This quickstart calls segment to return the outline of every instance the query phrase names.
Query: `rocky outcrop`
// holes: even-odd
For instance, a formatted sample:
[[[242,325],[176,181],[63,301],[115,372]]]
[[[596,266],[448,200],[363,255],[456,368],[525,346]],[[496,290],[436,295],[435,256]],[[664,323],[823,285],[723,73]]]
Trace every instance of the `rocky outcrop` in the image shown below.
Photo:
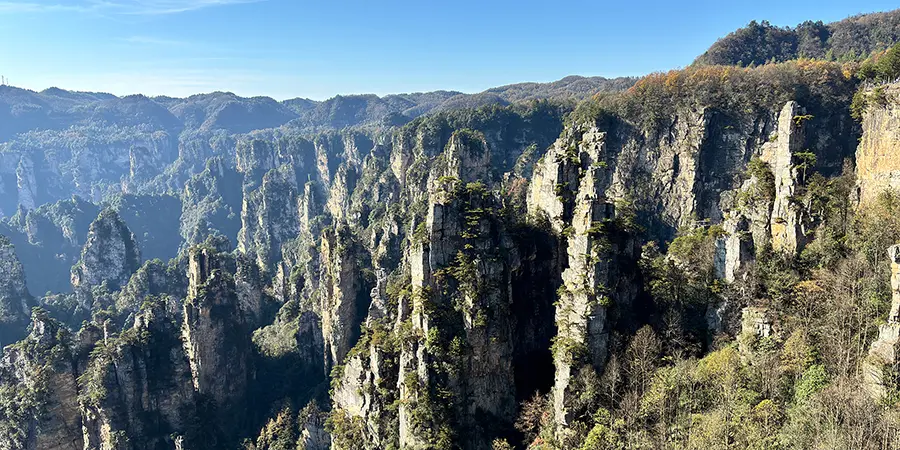
[[[636,230],[665,246],[679,228],[721,224],[715,273],[728,282],[738,280],[756,252],[769,244],[790,255],[803,249],[807,220],[795,203],[805,181],[800,154],[811,148],[826,168],[843,159],[845,137],[826,129],[834,117],[816,111],[816,96],[792,85],[759,101],[736,95],[734,83],[716,91],[717,76],[703,93],[643,84],[616,102],[585,105],[563,126],[567,105],[541,103],[445,113],[419,119],[401,128],[323,133],[309,141],[290,126],[235,135],[209,129],[184,131],[179,138],[179,158],[172,162],[152,144],[60,146],[63,156],[33,152],[36,202],[73,190],[95,201],[125,189],[132,205],[180,211],[180,240],[180,254],[171,263],[151,262],[132,275],[140,258],[105,258],[129,247],[101,240],[103,222],[98,219],[85,242],[77,223],[60,226],[32,210],[10,221],[33,246],[48,245],[46,229],[85,254],[71,277],[85,308],[93,307],[96,322],[74,360],[72,374],[85,371],[81,388],[86,446],[190,448],[199,438],[215,448],[258,436],[269,446],[279,422],[270,409],[279,404],[290,418],[290,446],[350,448],[489,448],[494,438],[518,436],[514,423],[518,406],[537,393],[550,399],[549,424],[562,448],[579,448],[597,405],[580,399],[610,366],[610,357],[636,328],[658,318],[632,305],[638,290]],[[29,181],[8,168],[28,165],[16,148],[0,150],[0,187],[16,196]],[[181,191],[182,202],[135,202],[134,198]],[[157,225],[133,228],[146,246],[159,241]],[[325,410],[298,416],[295,407],[319,399]],[[199,110],[178,110],[185,121],[207,123]],[[811,118],[791,97],[793,91],[818,116]],[[198,245],[212,237],[236,246]],[[57,185],[46,181],[50,172],[64,174]],[[65,302],[66,296],[51,296],[46,302]],[[680,87],[679,72],[668,79]]]
[[[361,276],[361,253],[349,235],[349,230],[341,229],[336,231],[328,229],[323,235],[320,250],[321,259],[319,283],[320,289],[318,297],[323,339],[325,346],[325,367],[329,370],[336,365],[342,364],[346,355],[350,351],[359,335],[358,331],[368,309],[368,294],[370,290],[365,287],[366,282]]]
[[[331,186],[328,198],[327,209],[334,220],[339,222],[344,220],[346,213],[350,208],[350,197],[352,192],[356,185],[359,175],[355,166],[341,164],[334,175],[334,180]]]
[[[398,318],[402,322],[411,321],[412,335],[420,337],[405,344],[399,358],[399,378],[401,406],[399,412],[399,441],[401,446],[418,447],[445,444],[450,438],[464,448],[487,448],[498,430],[485,427],[485,422],[475,422],[474,417],[484,417],[486,422],[508,425],[512,421],[516,403],[513,362],[515,326],[511,312],[510,269],[516,257],[497,218],[492,196],[483,183],[489,178],[490,152],[482,136],[466,131],[450,139],[448,150],[436,161],[429,180],[432,187],[423,234],[417,238],[409,253],[412,295],[405,305],[401,303]],[[437,400],[437,392],[448,392],[448,401]]]
[[[332,448],[331,443],[331,437],[326,430],[326,416],[324,412],[320,410],[317,404],[311,403],[298,414],[298,423],[300,430],[300,435],[298,441],[297,448],[305,450],[329,450]]]
[[[140,266],[140,252],[133,235],[126,225],[119,217],[117,213],[111,210],[104,210],[91,225],[86,242],[83,248],[80,262],[72,269],[72,284],[75,289],[101,285],[105,283],[114,289],[125,285],[131,276]]]
[[[79,403],[79,388],[76,381],[79,375],[72,349],[72,337],[61,323],[52,319],[43,311],[38,311],[33,315],[30,335],[19,343],[5,348],[0,366],[0,388],[4,398],[0,413],[0,447],[13,449],[56,450],[80,450],[85,448],[82,436],[82,419]]]
[[[796,155],[803,151],[804,140],[803,133],[804,123],[812,118],[795,102],[791,101],[786,104],[778,116],[778,133],[774,145],[763,145],[761,160],[769,164],[774,175],[775,195],[770,224],[771,242],[773,249],[792,255],[798,254],[806,240],[804,220],[802,216],[803,212],[796,200],[795,196],[799,191],[799,185],[802,181]]]
[[[777,126],[771,133],[767,142],[763,143],[744,171],[743,182],[737,188],[722,193],[719,206],[724,216],[722,223],[724,233],[717,242],[715,267],[717,277],[733,283],[746,264],[755,259],[757,250],[770,246],[776,251],[789,255],[798,255],[809,238],[807,234],[811,227],[810,218],[799,200],[807,174],[815,170],[815,155],[803,146],[808,144],[805,134],[806,124],[812,119],[797,102],[789,101],[776,116]]]
[[[30,312],[34,302],[27,289],[24,270],[16,254],[14,246],[6,237],[0,235],[0,345],[4,345],[18,340],[25,336],[25,329],[29,321]]]
[[[900,152],[900,84],[890,84],[868,89],[865,94],[869,98],[862,122],[863,133],[856,154],[856,171],[860,202],[867,202],[877,197],[877,195],[886,189],[900,189],[900,160],[897,156]]]
[[[723,236],[716,240],[716,250],[715,269],[717,277],[729,283],[736,281],[738,275],[747,263],[755,258],[753,237],[750,228],[750,221],[743,215],[733,216],[729,214],[723,224]]]
[[[105,284],[110,290],[115,290],[125,285],[133,274],[141,265],[140,250],[131,232],[115,211],[108,209],[103,211],[91,225],[81,256],[79,263],[73,266],[71,278],[72,285],[79,297],[79,302],[86,311],[91,309],[93,300],[91,289]]]
[[[34,164],[29,156],[25,155],[19,161],[16,171],[16,181],[18,192],[18,200],[20,205],[29,210],[35,209],[38,204],[36,203],[37,189],[34,168]]]
[[[769,338],[775,335],[775,322],[770,311],[766,308],[762,307],[746,307],[741,310],[741,316],[739,342],[739,350],[744,357],[748,358],[753,354],[756,349],[755,345],[759,340]]]
[[[872,397],[879,399],[885,396],[891,388],[897,390],[900,386],[893,385],[888,381],[897,378],[900,361],[900,244],[888,248],[888,254],[891,267],[891,286],[892,298],[891,307],[886,324],[880,326],[878,336],[871,345],[868,355],[863,364],[863,379],[867,390]]]
[[[255,261],[240,255],[236,260],[236,271],[234,275],[235,287],[240,309],[244,315],[244,319],[249,329],[255,329],[271,320],[277,307],[275,301],[269,296],[263,274]]]
[[[263,271],[272,274],[276,271],[275,264],[281,260],[282,252],[282,245],[299,234],[298,222],[297,197],[298,186],[292,166],[286,165],[270,171],[263,177],[261,187],[251,192],[245,192],[241,215],[242,226],[238,240],[238,250],[243,253],[253,255],[257,263]]]
[[[126,192],[139,186],[151,179],[156,174],[160,173],[164,167],[164,163],[168,161],[162,161],[162,155],[155,152],[145,146],[137,145],[133,145],[129,152],[129,165],[128,182],[124,189]]]
[[[174,263],[165,264],[158,260],[152,260],[145,263],[131,278],[119,293],[116,299],[116,307],[119,313],[124,315],[137,313],[145,302],[149,300],[161,300],[167,305],[169,316],[174,317],[180,317],[182,312],[180,306],[181,300],[187,290],[187,281],[185,267]]]
[[[236,148],[236,169],[240,172],[251,178],[260,178],[269,171],[277,167],[276,156],[266,141],[254,139],[250,141],[240,141]]]
[[[101,211],[97,206],[74,195],[72,198],[45,205],[33,211],[22,211],[28,213],[22,217],[25,218],[24,231],[27,235],[30,243],[42,243],[59,246],[66,245],[76,246],[80,249],[84,245],[91,222],[96,219]],[[58,242],[60,234],[63,242]]]
[[[248,384],[253,377],[250,336],[237,296],[233,274],[233,266],[229,267],[226,255],[220,254],[213,249],[201,246],[190,249],[188,276],[189,281],[188,296],[184,304],[182,339],[189,362],[194,388],[202,396],[206,396],[214,402],[219,412],[218,419],[226,431],[242,419],[228,413],[241,404],[246,397]]]
[[[191,371],[176,328],[170,319],[164,302],[146,303],[135,319],[133,326],[115,338],[104,338],[91,353],[91,359],[83,375],[79,378],[84,432],[85,448],[114,449],[173,448],[175,435],[183,432],[194,418],[195,393],[191,381]]]
[[[498,218],[498,207],[486,184],[491,178],[490,150],[482,134],[465,130],[449,137],[446,151],[435,158],[427,182],[429,193],[425,220],[413,224],[412,246],[397,271],[389,275],[378,269],[364,335],[345,361],[334,391],[333,423],[340,425],[334,437],[335,448],[355,448],[346,438],[353,429],[366,435],[366,448],[404,447],[415,448],[456,446],[475,449],[488,448],[497,433],[512,426],[517,400],[515,380],[516,318],[513,312],[513,273],[521,260]]]
[[[33,275],[27,278],[28,288],[32,293],[65,292],[71,290],[71,269],[78,261],[92,221],[96,219],[100,211],[98,207],[77,197],[43,205],[37,209],[29,211],[20,205],[16,214],[0,226],[0,232],[8,237],[15,245],[20,260],[26,272]]]
[[[205,241],[209,236],[218,234],[229,238],[232,242],[236,242],[236,238],[241,227],[240,212],[242,200],[241,175],[226,164],[223,157],[215,157],[208,160],[203,171],[189,179],[184,185],[182,196],[183,207],[181,217],[180,231],[185,246],[197,245]]]
[[[610,307],[615,303],[624,308],[632,301],[635,289],[619,289],[627,277],[620,274],[618,259],[634,250],[627,236],[615,236],[615,206],[604,196],[611,180],[608,165],[607,134],[594,127],[588,127],[576,141],[573,135],[562,137],[535,167],[535,179],[546,185],[555,185],[554,199],[546,199],[546,189],[533,189],[528,199],[530,212],[538,221],[543,217],[550,218],[553,229],[565,237],[567,260],[556,306],[556,323],[558,333],[554,340],[553,355],[556,372],[552,396],[557,439],[564,443],[570,440],[570,426],[576,416],[585,413],[572,408],[583,387],[581,383],[586,372],[603,373],[608,356],[609,335],[611,328]]]

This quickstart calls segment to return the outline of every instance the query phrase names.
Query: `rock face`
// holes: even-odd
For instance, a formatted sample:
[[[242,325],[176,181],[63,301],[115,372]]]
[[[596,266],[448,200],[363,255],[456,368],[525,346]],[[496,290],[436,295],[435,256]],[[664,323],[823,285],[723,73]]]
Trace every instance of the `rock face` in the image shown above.
[[[24,270],[16,255],[14,245],[5,237],[0,235],[0,345],[4,345],[21,339],[25,334],[25,328],[29,321],[30,311],[34,301],[27,290]]]
[[[520,263],[518,254],[497,216],[497,203],[484,184],[490,180],[490,147],[482,135],[469,131],[450,136],[445,152],[438,156],[428,178],[427,214],[422,222],[414,225],[413,242],[398,273],[388,276],[379,269],[363,337],[348,357],[332,397],[342,428],[333,441],[336,448],[355,448],[355,443],[345,441],[343,432],[359,427],[366,437],[366,448],[419,448],[457,446],[464,448],[489,448],[498,431],[512,426],[517,400],[514,370],[516,347],[516,318],[513,312],[513,272]],[[391,409],[399,401],[399,410]]]
[[[194,387],[198,393],[211,399],[218,406],[220,423],[233,425],[242,419],[229,414],[230,408],[238,407],[245,398],[248,384],[254,375],[250,353],[249,331],[245,329],[244,315],[240,308],[232,272],[227,266],[226,257],[209,248],[196,247],[190,250],[188,275],[189,283],[188,296],[184,304],[184,320],[182,330],[182,338],[189,362]]]
[[[69,340],[71,336],[59,322],[50,318],[43,312],[34,314],[29,336],[20,343],[6,348],[0,366],[0,386],[16,393],[17,402],[4,404],[0,416],[0,447],[14,449],[57,450],[80,450],[85,448],[82,436],[82,423],[79,402],[79,390],[76,381],[79,375]]]
[[[37,194],[34,170],[34,165],[31,158],[26,155],[21,158],[16,169],[16,182],[18,190],[18,196],[19,204],[29,210],[33,209],[37,206],[35,198]]]
[[[217,234],[230,238],[234,243],[240,227],[240,211],[242,199],[240,174],[232,168],[228,167],[222,157],[208,159],[204,170],[190,178],[184,185],[182,197],[183,201],[180,229],[184,244],[188,246],[202,243],[211,235]]]
[[[716,263],[716,275],[728,282],[733,282],[748,262],[754,261],[756,250],[770,245],[775,250],[788,255],[797,255],[806,243],[809,221],[796,199],[804,181],[806,170],[812,171],[812,163],[801,159],[808,143],[805,134],[805,128],[808,121],[813,119],[795,101],[786,103],[775,117],[776,127],[754,155],[755,160],[747,168],[748,175],[740,185],[731,190],[722,192],[719,206],[724,216],[722,223],[724,233],[717,244]]]
[[[128,283],[119,293],[115,302],[119,315],[134,315],[138,313],[145,302],[163,302],[168,310],[169,315],[175,318],[181,318],[181,304],[184,294],[187,290],[187,280],[185,270],[177,264],[164,264],[157,260],[152,260],[145,263],[131,278]]]
[[[772,337],[774,333],[774,322],[768,309],[760,307],[747,307],[742,309],[741,314],[741,336],[755,340]],[[755,350],[747,346],[745,339],[740,341],[740,350],[743,355],[748,356]]]
[[[112,289],[116,289],[126,284],[131,276],[140,266],[141,262],[140,251],[131,232],[123,221],[119,217],[117,213],[111,210],[104,210],[91,225],[86,242],[83,248],[80,262],[72,270],[72,285],[77,290],[90,289],[91,286],[99,286],[105,283]]]
[[[129,185],[139,185],[149,180],[154,174],[159,172],[163,167],[163,161],[160,160],[160,155],[152,151],[144,146],[136,145],[131,147],[129,154]]]
[[[301,428],[300,435],[298,442],[298,449],[311,450],[329,450],[332,448],[330,435],[326,431],[325,415],[316,408],[312,410],[301,411],[306,413],[306,418],[301,415],[299,424]]]
[[[808,119],[804,112],[796,102],[791,101],[786,104],[778,116],[778,132],[775,145],[764,146],[761,159],[769,164],[774,175],[775,191],[775,198],[770,220],[771,242],[773,249],[794,255],[801,249],[805,242],[805,237],[802,213],[794,198],[798,188],[800,174],[794,156],[803,150],[804,141],[803,134],[803,123]]]
[[[85,448],[117,449],[174,447],[173,436],[181,433],[194,418],[195,393],[191,381],[191,373],[186,356],[178,339],[178,329],[168,318],[165,303],[157,303],[145,306],[136,317],[132,328],[113,339],[105,339],[92,353],[91,360],[80,379]]]
[[[736,217],[729,215],[723,224],[724,236],[717,241],[715,266],[716,276],[730,283],[735,281],[738,274],[746,263],[754,259],[754,243],[749,220],[742,215]]]
[[[29,291],[33,293],[64,292],[71,290],[71,268],[80,259],[82,248],[85,243],[90,225],[100,212],[99,207],[76,197],[50,204],[45,204],[34,210],[29,211],[20,206],[14,217],[0,225],[0,234],[4,234],[16,247],[17,253],[26,273],[35,274],[27,279]]]
[[[299,234],[297,202],[297,184],[293,168],[288,165],[269,172],[263,177],[261,186],[256,191],[245,193],[241,215],[243,225],[238,240],[238,250],[244,253],[252,253],[261,269],[266,272],[274,272],[274,265],[282,258],[282,245]]]
[[[568,427],[574,416],[584,411],[574,411],[571,406],[582,388],[580,381],[587,372],[602,373],[607,360],[610,328],[609,309],[614,302],[623,307],[632,301],[633,289],[617,289],[627,277],[619,274],[617,259],[631,252],[630,240],[613,238],[614,229],[615,207],[604,195],[610,179],[606,161],[609,156],[606,146],[606,133],[590,127],[574,142],[560,139],[535,168],[535,180],[541,180],[546,185],[555,185],[554,199],[545,198],[546,190],[532,190],[529,200],[529,211],[539,220],[543,217],[550,217],[554,230],[561,230],[566,237],[567,266],[562,273],[563,286],[559,289],[556,311],[556,324],[558,331],[554,345],[554,364],[556,369],[553,393],[553,405],[557,438],[562,442],[568,442]]]
[[[900,189],[900,160],[897,156],[900,152],[900,84],[890,84],[875,89],[871,89],[866,93],[870,98],[877,96],[882,98],[876,101],[869,101],[862,122],[863,134],[856,153],[856,170],[860,201],[865,202],[870,201],[886,188]]]
[[[348,230],[333,231],[328,229],[322,237],[321,252],[320,300],[321,324],[325,347],[324,366],[327,370],[342,363],[358,337],[358,329],[368,308],[368,293],[361,276],[358,258],[359,252],[354,252],[353,243]]]
[[[900,360],[900,245],[889,247],[888,252],[891,269],[891,284],[892,298],[891,309],[886,324],[880,326],[878,336],[871,346],[863,367],[863,376],[866,388],[870,395],[878,400],[887,393],[888,388],[897,388],[897,386],[889,386],[887,380],[896,377],[897,364]]]
[[[485,427],[486,423],[510,424],[514,417],[516,398],[513,362],[515,324],[511,313],[510,270],[516,259],[515,252],[496,216],[496,205],[483,183],[488,180],[491,152],[483,137],[471,132],[452,137],[446,152],[440,156],[429,178],[431,189],[424,235],[411,247],[409,255],[412,297],[410,304],[400,306],[399,321],[411,320],[414,335],[423,336],[401,351],[399,377],[401,406],[399,412],[399,445],[415,448],[446,445],[446,439],[452,438],[464,448],[487,448],[498,430]],[[442,405],[436,396],[438,392],[451,392],[449,404]],[[474,417],[484,417],[484,422],[475,421]]]

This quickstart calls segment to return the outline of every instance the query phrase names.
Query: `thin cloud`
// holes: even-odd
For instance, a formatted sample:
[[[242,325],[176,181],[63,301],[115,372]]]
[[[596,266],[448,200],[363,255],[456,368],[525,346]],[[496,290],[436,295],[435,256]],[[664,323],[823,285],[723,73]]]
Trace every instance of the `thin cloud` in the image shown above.
[[[76,0],[67,2],[53,3],[40,3],[28,1],[0,1],[0,14],[46,13],[59,12],[73,12],[124,15],[163,15],[174,14],[222,6],[263,2],[268,0]]]
[[[159,38],[147,36],[131,36],[120,40],[132,44],[137,44],[155,46],[180,47],[186,47],[193,46],[194,43],[187,41]]]
[[[238,4],[255,3],[266,0],[123,0],[110,1],[94,0],[90,0],[91,4],[98,5],[112,12],[129,15],[162,15],[179,13],[198,10],[208,8]]]
[[[84,4],[45,4],[29,2],[0,1],[0,14],[33,13],[62,12],[88,12],[93,9],[90,5]]]

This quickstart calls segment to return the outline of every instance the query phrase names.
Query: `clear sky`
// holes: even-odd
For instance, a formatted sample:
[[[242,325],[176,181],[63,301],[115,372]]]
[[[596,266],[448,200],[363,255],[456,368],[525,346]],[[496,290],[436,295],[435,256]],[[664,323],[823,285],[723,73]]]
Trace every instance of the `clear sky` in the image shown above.
[[[777,25],[794,25],[805,20],[835,21],[858,13],[890,10],[898,7],[897,0],[772,0],[692,1],[662,0],[612,1],[402,0],[0,0],[0,71],[13,85],[39,90],[53,86],[67,89],[180,96],[223,89],[245,96],[264,95],[280,99],[296,97],[323,99],[337,94],[368,93],[384,94],[442,89],[477,92],[493,86],[525,81],[551,81],[571,74],[608,76],[640,75],[687,65],[718,38],[752,20],[767,20]]]

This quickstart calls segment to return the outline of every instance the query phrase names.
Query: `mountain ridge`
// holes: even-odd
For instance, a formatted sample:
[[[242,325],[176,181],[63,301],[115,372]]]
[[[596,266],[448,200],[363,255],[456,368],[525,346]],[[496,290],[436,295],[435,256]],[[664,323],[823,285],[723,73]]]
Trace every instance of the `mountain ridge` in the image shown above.
[[[13,139],[17,134],[40,129],[63,129],[71,126],[101,123],[129,126],[147,124],[176,134],[184,130],[208,131],[222,129],[232,133],[245,133],[253,130],[288,126],[301,129],[337,129],[354,126],[379,125],[387,116],[398,115],[391,120],[405,122],[433,111],[464,107],[475,107],[487,104],[505,104],[534,99],[567,99],[582,100],[598,92],[626,90],[637,79],[629,77],[614,78],[570,76],[557,81],[546,83],[520,83],[501,86],[473,94],[444,90],[384,95],[366,94],[338,95],[322,101],[294,98],[280,101],[264,96],[242,97],[230,92],[201,93],[182,98],[166,96],[148,97],[141,94],[118,96],[106,93],[70,91],[55,87],[37,91],[9,86],[0,86],[0,113],[6,123],[0,125],[0,140]],[[148,122],[134,122],[135,114]]]

